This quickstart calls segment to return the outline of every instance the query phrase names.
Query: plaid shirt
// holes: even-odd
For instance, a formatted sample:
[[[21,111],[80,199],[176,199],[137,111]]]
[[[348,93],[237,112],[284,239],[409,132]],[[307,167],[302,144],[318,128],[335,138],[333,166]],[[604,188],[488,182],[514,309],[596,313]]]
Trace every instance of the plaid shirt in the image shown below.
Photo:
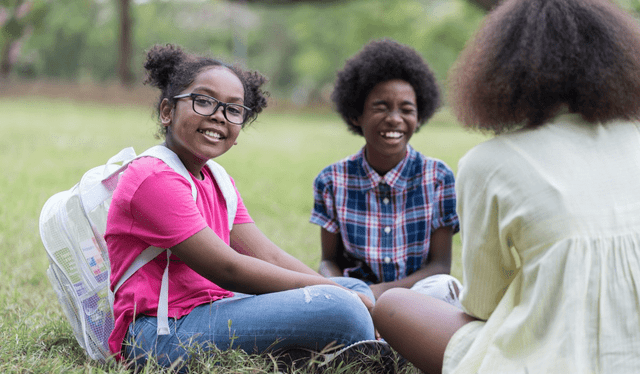
[[[429,253],[431,233],[440,227],[452,226],[454,234],[459,230],[459,223],[455,208],[456,200],[453,172],[443,161],[426,157],[408,145],[407,157],[382,177],[366,162],[363,149],[359,152],[327,167],[319,173],[314,182],[314,206],[310,221],[333,233],[341,233],[345,251],[358,261],[365,262],[344,270],[344,275],[367,279],[374,283],[392,281],[404,278],[422,267]],[[376,277],[371,279],[370,272]]]

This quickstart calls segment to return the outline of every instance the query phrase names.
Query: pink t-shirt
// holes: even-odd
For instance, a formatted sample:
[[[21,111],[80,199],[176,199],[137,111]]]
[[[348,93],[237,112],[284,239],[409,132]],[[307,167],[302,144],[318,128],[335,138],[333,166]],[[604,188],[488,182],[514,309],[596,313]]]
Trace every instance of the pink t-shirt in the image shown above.
[[[226,203],[222,193],[208,168],[201,169],[205,179],[201,181],[191,176],[197,189],[197,201],[192,200],[190,183],[160,160],[152,157],[145,157],[133,161],[123,174],[113,195],[108,215],[105,237],[108,246],[111,265],[111,284],[115,285],[126,270],[140,253],[150,246],[165,248],[173,247],[208,226],[228,245],[230,241]],[[121,286],[116,295],[114,305],[115,326],[109,338],[109,348],[120,360],[120,350],[129,325],[134,320],[134,313],[156,316],[161,282],[167,259],[164,252],[137,271]],[[196,273],[176,256],[172,254],[169,269],[169,317],[179,318],[189,313],[196,306],[234,295],[233,293],[220,287]],[[253,223],[236,189],[238,196],[238,206],[234,224]]]

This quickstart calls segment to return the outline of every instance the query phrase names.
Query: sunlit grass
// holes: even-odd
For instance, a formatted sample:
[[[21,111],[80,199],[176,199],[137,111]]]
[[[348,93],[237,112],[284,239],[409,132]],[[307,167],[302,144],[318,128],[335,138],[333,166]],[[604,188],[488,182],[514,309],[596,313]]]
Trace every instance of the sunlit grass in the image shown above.
[[[19,99],[1,98],[0,103],[0,164],[2,168],[0,175],[0,277],[0,373],[97,372],[124,373],[130,371],[122,366],[108,367],[99,365],[86,359],[76,342],[45,274],[48,261],[39,237],[38,220],[41,208],[48,197],[75,184],[86,170],[103,163],[123,147],[133,146],[138,153],[159,142],[153,135],[157,131],[151,108],[102,106],[75,103],[63,100],[24,98]],[[250,214],[265,234],[284,249],[315,269],[320,259],[319,228],[308,223],[312,202],[312,182],[317,173],[325,166],[359,150],[364,139],[349,133],[336,114],[320,114],[270,113],[268,109],[258,120],[242,132],[235,147],[218,160],[234,178]],[[427,155],[442,159],[455,170],[459,158],[470,148],[482,140],[482,136],[465,132],[459,128],[446,110],[437,114],[412,140],[413,147]],[[237,366],[234,371],[257,373],[264,372],[265,359],[246,355],[235,360]],[[453,274],[460,278],[459,239],[454,238]],[[204,358],[206,367],[212,363]],[[147,367],[144,372],[155,372]]]

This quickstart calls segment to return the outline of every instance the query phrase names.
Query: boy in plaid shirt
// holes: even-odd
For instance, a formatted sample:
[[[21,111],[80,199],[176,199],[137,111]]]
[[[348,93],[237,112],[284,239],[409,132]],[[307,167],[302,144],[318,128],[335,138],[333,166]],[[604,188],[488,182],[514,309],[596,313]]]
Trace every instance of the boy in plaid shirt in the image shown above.
[[[426,157],[412,148],[408,143],[412,135],[433,115],[439,104],[439,93],[435,79],[427,64],[414,49],[387,39],[369,43],[357,54],[349,60],[338,74],[332,97],[336,107],[351,131],[365,138],[366,144],[359,152],[327,167],[319,173],[314,182],[314,206],[310,221],[321,226],[322,259],[319,272],[326,277],[345,276],[363,279],[369,284],[376,298],[388,289],[396,287],[412,288],[456,304],[460,283],[450,275],[452,236],[459,230],[453,172],[443,161]]]

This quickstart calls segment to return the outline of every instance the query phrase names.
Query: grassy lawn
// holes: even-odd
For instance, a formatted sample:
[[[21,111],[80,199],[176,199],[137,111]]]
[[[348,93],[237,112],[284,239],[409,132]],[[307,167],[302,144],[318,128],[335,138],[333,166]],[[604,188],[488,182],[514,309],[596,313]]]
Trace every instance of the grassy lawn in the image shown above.
[[[103,163],[123,147],[133,146],[138,153],[159,142],[153,137],[156,127],[151,108],[132,106],[99,106],[62,100],[27,98],[14,99],[5,97],[0,99],[0,163],[2,170],[0,177],[0,354],[0,373],[91,372],[129,372],[121,366],[107,368],[86,360],[76,343],[45,274],[48,261],[38,233],[38,220],[41,208],[48,197],[75,184],[86,170]],[[330,113],[316,114],[270,113],[268,108],[253,124],[242,132],[235,147],[218,160],[233,177],[249,211],[259,227],[277,244],[312,267],[317,268],[320,256],[319,228],[307,222],[312,206],[312,183],[315,176],[323,167],[357,151],[363,144],[363,138],[350,134],[337,116]],[[442,159],[456,171],[458,159],[470,148],[485,138],[481,135],[468,133],[460,129],[447,111],[442,109],[412,140],[413,147],[429,156]],[[228,358],[232,364],[209,367],[206,371],[217,372],[227,365],[236,366],[233,372],[242,372],[238,367],[247,367],[246,372],[266,372],[261,369],[268,361],[255,363],[249,355]],[[453,275],[460,278],[460,243],[457,235],[454,239]],[[203,371],[211,362],[202,364]]]

